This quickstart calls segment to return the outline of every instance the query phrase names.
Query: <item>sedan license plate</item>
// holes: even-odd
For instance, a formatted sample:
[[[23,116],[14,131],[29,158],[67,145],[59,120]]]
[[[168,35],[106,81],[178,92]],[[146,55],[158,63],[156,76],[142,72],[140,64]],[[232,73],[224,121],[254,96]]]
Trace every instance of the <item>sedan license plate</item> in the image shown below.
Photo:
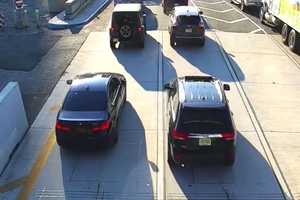
[[[199,146],[211,146],[211,139],[209,138],[200,138],[199,141]]]
[[[185,29],[186,34],[187,33],[191,33],[192,32],[192,28],[187,28],[189,29]]]

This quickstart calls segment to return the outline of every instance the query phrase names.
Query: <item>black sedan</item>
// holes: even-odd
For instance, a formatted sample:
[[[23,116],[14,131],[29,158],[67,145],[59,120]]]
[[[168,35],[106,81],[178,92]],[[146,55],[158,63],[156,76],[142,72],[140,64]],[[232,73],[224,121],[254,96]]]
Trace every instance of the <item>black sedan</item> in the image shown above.
[[[123,106],[126,101],[126,80],[123,75],[114,73],[96,73],[94,74],[86,74],[78,76],[73,80],[68,80],[67,83],[70,84],[70,88],[66,96],[62,107],[57,116],[56,129],[56,137],[58,145],[63,146],[97,146],[105,144],[112,146],[118,141],[118,134],[117,127],[119,116]]]

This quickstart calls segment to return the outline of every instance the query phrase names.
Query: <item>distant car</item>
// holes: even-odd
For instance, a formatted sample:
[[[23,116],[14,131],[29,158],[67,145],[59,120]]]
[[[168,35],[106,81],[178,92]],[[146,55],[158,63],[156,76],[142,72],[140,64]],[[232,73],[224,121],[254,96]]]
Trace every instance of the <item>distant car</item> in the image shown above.
[[[144,41],[146,32],[145,17],[145,13],[143,12],[143,8],[142,4],[136,3],[128,3],[124,4],[117,4],[114,8],[111,21],[111,26],[109,30],[110,34],[110,47],[114,49],[117,42],[124,42],[137,44],[140,48],[144,48]]]
[[[175,164],[179,165],[191,162],[195,162],[201,159],[221,158],[226,165],[232,165],[235,160],[236,131],[229,105],[224,90],[230,90],[229,85],[223,84],[215,78],[208,76],[185,76],[173,80],[165,85],[165,88],[168,89],[168,108],[169,122],[168,145],[168,160],[171,165]]]
[[[192,41],[194,45],[195,44],[199,44],[199,46],[204,46],[205,42],[205,27],[204,22],[201,16],[202,12],[197,9],[199,8],[192,6],[178,6],[177,8],[176,6],[173,12],[170,16],[170,21],[168,29],[169,30],[170,38],[170,44],[173,48],[178,42],[183,41]]]
[[[187,6],[188,4],[188,0],[162,0],[163,11],[166,15],[167,14],[172,10],[173,10],[175,6]]]
[[[93,74],[87,74],[78,76],[73,80],[68,80],[70,87],[57,117],[56,128],[56,137],[58,145],[63,146],[100,146],[104,144],[113,145],[118,141],[118,136],[117,127],[119,116],[123,106],[126,101],[126,80],[124,76],[120,74],[110,73],[97,73]]]
[[[261,7],[263,3],[262,4],[262,0],[231,0],[232,3],[236,3],[240,5],[240,9],[243,11],[245,11],[247,8],[248,7],[252,6]]]

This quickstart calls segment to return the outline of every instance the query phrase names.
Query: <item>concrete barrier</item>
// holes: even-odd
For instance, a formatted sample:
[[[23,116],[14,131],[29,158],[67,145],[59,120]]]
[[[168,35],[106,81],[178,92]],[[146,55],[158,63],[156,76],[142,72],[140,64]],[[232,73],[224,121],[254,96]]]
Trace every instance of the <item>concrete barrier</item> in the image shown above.
[[[19,87],[17,82],[9,82],[6,86],[0,93],[0,121],[1,125],[0,130],[0,171],[2,172],[4,168],[9,160],[11,154],[16,146],[21,140],[28,128],[28,123],[24,107],[22,98]]]
[[[72,19],[83,9],[89,4],[91,0],[67,0],[65,3],[65,18],[68,19]]]

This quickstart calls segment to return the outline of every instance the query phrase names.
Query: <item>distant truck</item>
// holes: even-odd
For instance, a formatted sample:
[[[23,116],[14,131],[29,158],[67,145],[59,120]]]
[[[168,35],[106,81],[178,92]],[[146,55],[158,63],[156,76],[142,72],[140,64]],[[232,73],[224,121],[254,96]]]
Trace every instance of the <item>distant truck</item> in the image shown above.
[[[291,51],[296,52],[300,52],[300,0],[264,0],[263,4],[260,10],[259,16],[262,23],[270,23],[276,25],[281,28],[281,32],[282,40],[284,44],[288,45]]]

